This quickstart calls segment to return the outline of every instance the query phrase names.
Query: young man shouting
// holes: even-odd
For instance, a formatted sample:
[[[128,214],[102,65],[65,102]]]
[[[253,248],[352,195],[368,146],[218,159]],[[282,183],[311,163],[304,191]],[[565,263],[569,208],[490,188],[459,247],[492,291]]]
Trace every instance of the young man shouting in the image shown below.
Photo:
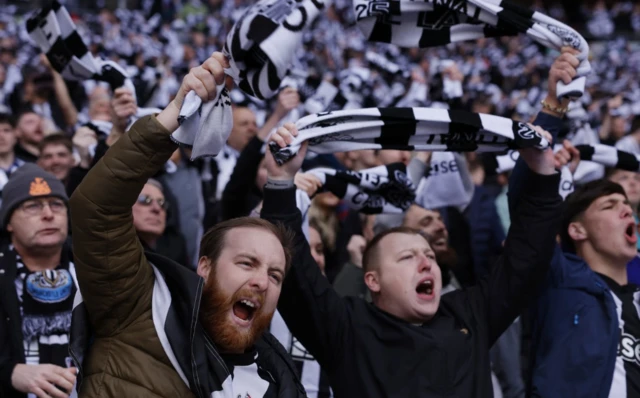
[[[291,331],[328,373],[335,397],[486,397],[492,394],[489,348],[518,315],[543,279],[553,253],[555,234],[559,220],[561,200],[558,194],[559,174],[556,170],[552,151],[531,149],[520,151],[532,172],[526,182],[527,191],[513,216],[503,255],[490,274],[473,287],[441,296],[442,280],[434,252],[425,238],[414,229],[396,228],[383,232],[369,243],[363,256],[364,277],[373,299],[372,305],[359,298],[340,298],[321,274],[313,259],[301,230],[301,217],[296,207],[294,177],[301,165],[306,149],[306,144],[294,158],[279,168],[269,152],[267,156],[268,182],[265,189],[262,217],[274,222],[283,222],[296,232],[292,269],[283,284],[279,310]],[[287,124],[270,139],[281,147],[291,142],[298,132],[293,124]],[[548,136],[548,132],[536,127],[539,132]]]

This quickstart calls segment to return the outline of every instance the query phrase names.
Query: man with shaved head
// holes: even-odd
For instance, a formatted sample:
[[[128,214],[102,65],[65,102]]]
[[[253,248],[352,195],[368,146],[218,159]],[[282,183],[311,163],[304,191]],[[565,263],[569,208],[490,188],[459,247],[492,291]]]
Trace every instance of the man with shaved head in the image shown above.
[[[492,395],[489,349],[525,307],[525,303],[542,282],[552,256],[561,203],[558,193],[559,174],[554,167],[552,150],[529,149],[520,151],[531,171],[526,182],[527,190],[515,213],[503,255],[488,276],[474,286],[442,296],[442,277],[434,249],[442,243],[435,239],[433,249],[426,236],[417,229],[405,227],[392,228],[374,237],[365,248],[362,262],[365,282],[372,296],[372,304],[356,297],[341,298],[320,273],[301,230],[301,216],[296,206],[294,176],[301,166],[306,150],[304,144],[298,154],[287,163],[279,167],[268,150],[266,163],[268,179],[261,216],[275,223],[282,222],[296,232],[293,264],[282,287],[278,309],[293,334],[326,370],[336,397],[429,397],[438,396],[483,397]],[[295,125],[288,123],[271,136],[271,141],[283,148],[298,134]],[[549,133],[537,127],[539,133],[549,137]],[[432,217],[431,221],[436,227],[439,219]]]

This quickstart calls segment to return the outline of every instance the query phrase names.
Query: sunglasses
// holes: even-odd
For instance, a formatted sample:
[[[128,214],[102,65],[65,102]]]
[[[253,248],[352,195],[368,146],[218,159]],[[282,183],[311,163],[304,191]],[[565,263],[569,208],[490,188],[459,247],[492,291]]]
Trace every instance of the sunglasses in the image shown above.
[[[154,201],[164,210],[168,210],[168,202],[163,198],[154,198],[148,195],[140,194],[137,200],[137,203],[144,206],[151,206]]]

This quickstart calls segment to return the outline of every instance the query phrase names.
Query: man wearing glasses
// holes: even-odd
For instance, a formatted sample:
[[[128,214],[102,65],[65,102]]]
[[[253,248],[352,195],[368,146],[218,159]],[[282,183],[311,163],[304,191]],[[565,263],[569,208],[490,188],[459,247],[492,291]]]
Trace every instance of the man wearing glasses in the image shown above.
[[[68,335],[70,330],[72,306],[77,286],[74,267],[69,246],[65,244],[68,234],[68,200],[63,183],[34,164],[25,164],[12,174],[3,191],[3,200],[0,211],[3,239],[0,249],[0,397],[68,397],[76,380],[76,369],[71,367],[71,362],[68,352]]]

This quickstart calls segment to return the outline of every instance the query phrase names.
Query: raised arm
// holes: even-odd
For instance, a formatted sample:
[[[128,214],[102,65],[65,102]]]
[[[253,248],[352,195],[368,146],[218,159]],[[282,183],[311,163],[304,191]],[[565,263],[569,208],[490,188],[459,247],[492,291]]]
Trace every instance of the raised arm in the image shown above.
[[[170,134],[178,127],[177,120],[180,107],[186,93],[193,90],[205,101],[213,97],[216,85],[215,80],[221,81],[224,77],[221,64],[226,65],[226,60],[220,53],[216,53],[201,66],[195,68],[186,76],[174,101],[157,116],[148,116],[138,120],[126,134],[115,143],[105,155],[91,170],[73,194],[70,203],[76,268],[81,292],[96,331],[104,336],[116,333],[139,317],[141,313],[150,309],[153,286],[153,272],[144,255],[143,248],[137,237],[133,224],[132,207],[146,181],[162,167],[177,147],[170,138]]]
[[[548,79],[547,96],[544,101],[545,105],[537,116],[533,124],[549,132],[555,142],[562,127],[562,121],[565,115],[561,110],[566,110],[569,104],[569,100],[565,98],[561,100],[557,99],[556,89],[558,81],[562,81],[568,84],[576,74],[576,68],[579,62],[575,55],[575,50],[568,48],[563,48],[563,52],[555,61],[550,69]],[[511,214],[514,214],[514,207],[518,202],[524,187],[524,183],[527,179],[526,176],[528,169],[523,159],[518,159],[510,177],[509,182],[508,203]]]
[[[278,309],[290,330],[324,368],[330,369],[341,359],[333,354],[340,353],[349,335],[349,314],[347,303],[338,296],[322,273],[313,258],[308,244],[302,232],[302,219],[296,205],[294,178],[302,163],[306,149],[306,143],[296,156],[281,167],[277,166],[269,150],[266,159],[269,179],[264,191],[264,200],[261,216],[269,221],[285,223],[295,234],[295,250],[291,267],[283,284]],[[287,124],[271,138],[281,146],[291,142],[292,134],[298,134],[293,124]]]
[[[225,187],[222,197],[222,216],[223,220],[249,215],[253,209],[250,207],[245,199],[251,192],[254,187],[260,164],[263,158],[262,148],[270,133],[290,111],[299,105],[299,96],[296,90],[292,88],[285,88],[278,96],[278,101],[274,111],[261,128],[256,135],[246,146],[242,151],[238,159],[230,178]]]
[[[469,300],[476,315],[488,325],[489,346],[495,341],[522,311],[545,279],[554,252],[556,235],[560,220],[562,200],[558,193],[560,174],[555,169],[555,159],[552,150],[548,149],[543,152],[535,149],[521,150],[521,156],[528,167],[529,173],[523,184],[523,194],[511,218],[511,224],[506,240],[503,254],[488,276],[481,279],[479,284],[468,290]],[[551,134],[544,132],[549,139]]]

